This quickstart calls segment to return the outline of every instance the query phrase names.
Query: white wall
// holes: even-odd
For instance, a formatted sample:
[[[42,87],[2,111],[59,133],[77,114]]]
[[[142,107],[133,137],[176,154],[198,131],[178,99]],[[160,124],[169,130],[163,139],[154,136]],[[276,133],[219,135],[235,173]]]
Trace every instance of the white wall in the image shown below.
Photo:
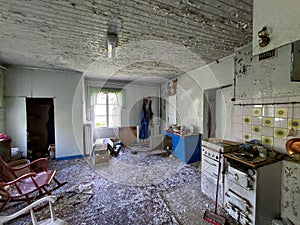
[[[160,109],[159,108],[160,87],[134,84],[128,84],[113,82],[88,79],[84,82],[86,83],[85,88],[88,89],[88,87],[98,87],[100,90],[102,87],[117,88],[122,89],[122,94],[124,95],[123,99],[124,101],[122,105],[121,112],[121,122],[120,126],[126,127],[127,126],[135,126],[140,125],[141,119],[142,106],[142,102],[143,98],[150,98],[152,102],[152,110],[154,114],[153,118],[161,116],[159,114]],[[93,139],[109,137],[118,137],[118,128],[97,128],[93,135]],[[89,115],[88,111],[86,115]],[[89,120],[89,117],[86,118]],[[88,97],[88,91],[87,94]]]
[[[217,88],[216,105],[216,138],[228,139],[231,140],[232,138],[231,129],[232,119],[233,121],[232,110],[233,102],[230,100],[234,97],[233,92],[233,86],[228,87],[220,89],[217,89],[224,86],[233,84],[234,70],[234,58],[235,57],[231,56],[219,61],[211,64],[207,66],[194,71],[190,73],[192,77],[201,88],[203,90],[212,89]],[[200,115],[200,118],[203,118],[203,115]],[[201,123],[203,129],[203,120]]]
[[[192,130],[193,125],[197,127],[198,132],[203,133],[202,129],[203,105],[202,103],[203,99],[203,95],[202,90],[192,77],[187,75],[179,76],[177,84],[178,85],[177,90],[176,106],[177,114],[177,123]]]
[[[180,118],[180,122],[184,125],[191,127],[192,124],[196,125],[199,133],[203,133],[204,124],[203,123],[203,90],[211,89],[233,84],[234,70],[234,57],[232,56],[208,65],[190,72],[182,76],[178,77],[177,100],[177,110]],[[217,115],[216,128],[216,137],[219,138],[232,139],[231,126],[233,117],[232,114],[232,109],[233,103],[230,98],[233,98],[233,86],[220,89],[217,92],[216,117]],[[167,85],[161,87],[163,88]]]
[[[158,97],[160,97],[160,88],[158,87],[142,86],[132,85],[128,85],[124,87],[126,96],[125,102],[126,102],[125,106],[122,110],[122,114],[121,125],[124,126],[133,126],[140,125],[141,119],[142,106],[142,102],[143,98],[151,97],[152,105],[152,110],[154,114],[154,117],[159,117],[159,104]]]
[[[253,54],[258,54],[273,49],[277,48],[300,39],[300,26],[299,21],[300,17],[299,13],[300,5],[300,0],[284,0],[286,1],[278,0],[254,0],[253,3]],[[269,45],[263,48],[259,47],[259,42],[258,33],[265,25],[268,29],[270,40]]]
[[[83,154],[83,139],[82,134],[83,130],[82,121],[82,94],[81,73],[73,72],[50,70],[31,69],[22,67],[9,67],[5,75],[5,90],[6,112],[6,119],[7,134],[12,137],[14,144],[22,149],[25,155],[27,150],[26,129],[26,97],[32,97],[37,98],[41,97],[46,98],[54,98],[55,124],[56,158],[74,156]]]

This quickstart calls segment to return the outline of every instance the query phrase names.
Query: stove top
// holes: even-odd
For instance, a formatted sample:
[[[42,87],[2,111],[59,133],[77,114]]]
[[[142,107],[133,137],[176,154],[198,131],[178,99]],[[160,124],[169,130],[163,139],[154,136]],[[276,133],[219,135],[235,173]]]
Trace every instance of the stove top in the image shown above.
[[[231,154],[235,157],[239,158],[241,160],[250,162],[255,160],[257,157],[258,156],[250,153],[240,153],[236,152],[236,153]]]
[[[270,156],[262,158],[263,157],[255,156],[251,157],[251,156],[243,154],[244,153],[225,153],[224,155],[228,160],[229,162],[234,164],[235,162],[242,163],[251,167],[256,168],[273,163],[277,161],[279,160],[275,157],[270,157]]]
[[[240,142],[236,142],[228,140],[222,139],[211,138],[201,139],[202,143],[201,142],[202,146],[203,146],[216,151],[221,151],[222,153],[231,152],[237,151],[239,147],[242,143]]]

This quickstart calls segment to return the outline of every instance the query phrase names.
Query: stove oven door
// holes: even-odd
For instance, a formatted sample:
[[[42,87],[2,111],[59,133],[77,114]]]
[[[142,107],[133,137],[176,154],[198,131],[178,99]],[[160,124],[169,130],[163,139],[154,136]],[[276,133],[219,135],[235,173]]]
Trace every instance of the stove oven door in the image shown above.
[[[201,173],[202,171],[201,180],[201,191],[205,194],[210,198],[214,200],[216,199],[216,187],[217,183],[218,167],[218,161],[209,157],[205,155],[202,155],[202,164]],[[223,186],[223,178],[222,174],[220,174],[219,187],[218,200],[218,204],[222,206],[223,206],[224,191]],[[222,167],[222,164],[220,164],[221,166]],[[222,172],[222,168],[221,169]]]
[[[216,178],[217,180],[218,172],[218,161],[215,160],[204,155],[202,159],[202,166],[201,171],[210,175],[211,176]]]
[[[255,183],[254,182],[254,178],[251,176],[229,165],[227,173],[228,179],[229,180],[248,190],[253,190],[254,188]]]
[[[229,189],[225,194],[226,198],[228,198],[228,202],[236,206],[242,211],[246,213],[247,212],[251,212],[251,209],[252,207],[248,200],[244,198],[238,194],[233,191]]]
[[[252,223],[253,217],[252,210],[253,208],[249,201],[246,199],[242,197],[233,191],[231,190],[227,190],[224,196],[224,202],[225,202],[224,206],[225,209],[228,213],[230,215],[237,221],[242,225],[250,225],[254,223]]]
[[[225,181],[226,185],[224,193],[224,203],[225,209],[235,220],[239,222],[239,224],[246,225],[252,225],[254,220],[254,216],[253,211],[255,199],[255,176],[251,176],[229,165],[226,175]]]

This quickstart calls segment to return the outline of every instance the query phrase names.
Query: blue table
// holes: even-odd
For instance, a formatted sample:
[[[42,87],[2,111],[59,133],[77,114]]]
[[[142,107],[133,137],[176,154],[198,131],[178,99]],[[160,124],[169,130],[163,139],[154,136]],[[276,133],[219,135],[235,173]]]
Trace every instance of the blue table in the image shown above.
[[[200,155],[201,157],[200,150],[200,145],[201,135],[199,134],[186,135],[184,136],[168,131],[163,131],[163,134],[171,138],[172,138],[172,154],[177,158],[185,163],[191,163],[193,162],[200,161]]]

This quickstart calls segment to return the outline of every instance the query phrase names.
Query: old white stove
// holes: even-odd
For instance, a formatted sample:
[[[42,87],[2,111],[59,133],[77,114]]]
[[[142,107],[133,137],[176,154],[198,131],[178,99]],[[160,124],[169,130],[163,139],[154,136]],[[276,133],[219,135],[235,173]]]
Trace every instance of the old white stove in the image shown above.
[[[280,212],[280,200],[281,166],[281,162],[274,157],[270,157],[264,158],[256,157],[252,159],[239,158],[238,154],[228,153],[224,155],[224,156],[229,165],[225,175],[224,198],[224,208],[240,225],[264,225],[271,224],[272,219],[276,218]]]
[[[241,143],[220,139],[208,138],[210,139],[203,139],[201,142],[202,145],[201,150],[201,191],[211,199],[215,200],[218,171],[219,156],[220,158],[220,162],[221,172],[219,181],[219,185],[218,204],[223,206],[224,192],[224,172],[226,167],[224,158],[223,154],[227,152],[231,152],[236,151],[238,147]]]

